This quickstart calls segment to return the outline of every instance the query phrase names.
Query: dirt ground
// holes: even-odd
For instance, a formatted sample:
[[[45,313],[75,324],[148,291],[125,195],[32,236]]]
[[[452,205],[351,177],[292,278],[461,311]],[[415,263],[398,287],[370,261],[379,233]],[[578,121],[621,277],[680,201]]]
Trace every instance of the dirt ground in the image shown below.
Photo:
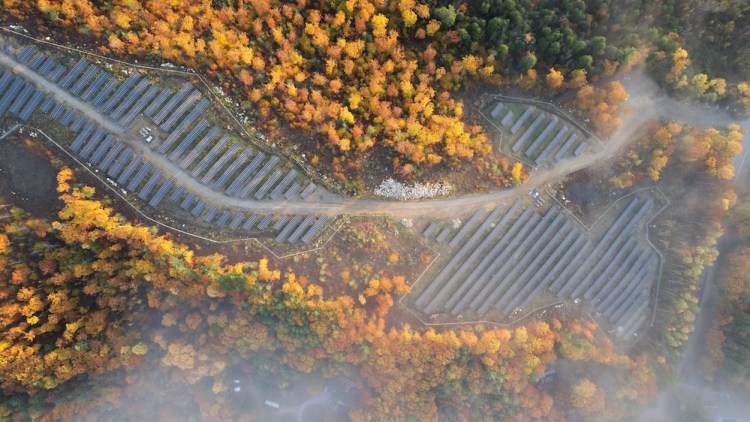
[[[22,207],[37,218],[48,219],[55,218],[61,206],[56,190],[56,176],[58,169],[50,160],[50,151],[42,144],[35,142],[34,138],[19,134],[11,134],[0,142],[0,198],[4,198],[13,205]]]

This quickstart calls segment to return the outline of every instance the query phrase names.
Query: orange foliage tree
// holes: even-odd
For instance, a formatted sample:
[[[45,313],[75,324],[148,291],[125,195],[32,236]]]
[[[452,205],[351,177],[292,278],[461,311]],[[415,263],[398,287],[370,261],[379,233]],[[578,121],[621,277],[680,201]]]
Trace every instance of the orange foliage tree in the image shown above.
[[[621,83],[618,81],[612,81],[600,88],[589,85],[585,85],[578,91],[575,99],[572,103],[577,110],[579,116],[585,116],[599,133],[606,135],[613,133],[623,122],[618,116],[621,111],[620,108],[621,104],[628,99],[628,95]]]
[[[84,0],[68,0],[61,2],[43,0],[38,2],[6,2],[6,10],[21,17],[40,12],[50,23],[72,29],[101,41],[100,50],[105,53],[152,57],[202,69],[224,81],[222,85],[249,99],[248,111],[258,114],[270,121],[272,110],[296,127],[320,133],[320,144],[342,158],[352,159],[355,171],[367,152],[377,147],[387,151],[403,165],[422,167],[485,156],[492,148],[484,133],[463,121],[463,103],[452,98],[449,91],[460,87],[465,77],[487,78],[494,69],[481,58],[471,55],[457,57],[431,54],[429,45],[424,53],[401,41],[412,36],[412,27],[429,25],[429,9],[410,0],[398,0],[388,8],[372,1],[341,1],[331,4],[299,2],[295,5],[263,0],[214,7],[210,1],[172,1],[114,0],[105,4]]]
[[[533,322],[511,329],[480,327],[449,330],[413,329],[407,325],[386,329],[383,315],[387,308],[370,312],[347,296],[327,298],[319,286],[302,281],[291,271],[281,272],[268,260],[230,264],[220,255],[197,256],[188,248],[149,228],[130,224],[93,198],[93,188],[67,189],[63,180],[60,187],[64,204],[59,221],[43,225],[44,230],[23,230],[24,225],[39,226],[22,216],[1,228],[8,241],[0,256],[0,388],[13,399],[0,405],[0,414],[32,412],[54,418],[74,410],[95,418],[108,413],[117,402],[95,394],[88,405],[69,403],[57,394],[56,386],[65,383],[67,391],[86,378],[122,370],[129,385],[141,365],[166,373],[171,384],[201,389],[200,385],[212,385],[209,396],[202,395],[200,409],[209,419],[219,407],[228,419],[238,418],[224,400],[224,380],[242,371],[283,384],[300,372],[353,378],[361,402],[350,412],[353,420],[418,418],[435,419],[442,413],[469,420],[477,411],[484,415],[521,415],[545,421],[559,417],[552,397],[534,383],[561,349],[568,357],[608,364],[637,363],[614,353],[611,346],[594,344],[593,325],[583,323]],[[366,293],[376,296],[406,291],[402,280],[372,279]],[[575,336],[592,340],[585,354],[577,354],[564,344]],[[29,405],[27,393],[45,393],[50,400]],[[141,328],[137,330],[122,329],[127,323]],[[22,259],[37,254],[42,260]]]

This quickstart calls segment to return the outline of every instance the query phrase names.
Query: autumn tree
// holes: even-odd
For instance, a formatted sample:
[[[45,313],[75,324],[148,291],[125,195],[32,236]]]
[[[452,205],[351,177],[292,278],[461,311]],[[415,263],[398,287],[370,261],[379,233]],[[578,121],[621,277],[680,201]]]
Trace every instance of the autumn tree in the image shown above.
[[[563,87],[564,78],[563,73],[553,68],[549,70],[549,71],[545,78],[546,84],[549,89],[554,90],[558,90]]]
[[[597,131],[603,134],[608,135],[612,133],[623,123],[619,116],[620,110],[620,106],[628,99],[628,95],[621,83],[618,81],[611,81],[599,89],[590,85],[583,86],[578,92],[575,99],[572,103],[577,110],[579,116],[586,116]]]
[[[403,277],[372,277],[362,293],[377,303],[359,305],[349,296],[327,297],[322,288],[264,258],[248,262],[230,263],[220,254],[201,255],[155,230],[128,222],[96,199],[94,189],[79,187],[65,173],[59,178],[63,207],[58,220],[42,227],[19,210],[16,220],[2,228],[8,245],[0,255],[0,259],[12,258],[14,264],[0,266],[0,331],[0,394],[11,397],[0,410],[26,416],[31,411],[52,419],[74,410],[78,417],[107,415],[123,403],[110,400],[99,401],[99,390],[81,402],[67,400],[59,385],[67,392],[107,374],[110,394],[121,394],[118,374],[125,378],[125,385],[135,384],[140,370],[168,375],[171,384],[197,392],[206,387],[211,394],[195,396],[207,418],[220,404],[226,418],[237,419],[240,411],[221,401],[227,380],[250,375],[284,384],[300,374],[356,375],[359,400],[351,412],[354,419],[375,415],[389,420],[416,417],[434,419],[445,411],[467,420],[478,410],[486,415],[530,415],[540,420],[557,417],[554,399],[534,383],[562,349],[569,359],[576,356],[558,335],[561,331],[593,341],[581,358],[605,363],[630,361],[593,342],[595,333],[589,324],[533,321],[511,329],[470,327],[437,331],[405,325],[387,328],[384,320],[395,297],[409,291]],[[37,404],[28,393],[44,394],[49,400]],[[37,253],[41,260],[18,260]],[[475,403],[471,409],[463,405],[468,399]],[[14,230],[23,224],[33,230]],[[122,328],[132,323],[138,330]],[[368,235],[365,246],[374,241]]]

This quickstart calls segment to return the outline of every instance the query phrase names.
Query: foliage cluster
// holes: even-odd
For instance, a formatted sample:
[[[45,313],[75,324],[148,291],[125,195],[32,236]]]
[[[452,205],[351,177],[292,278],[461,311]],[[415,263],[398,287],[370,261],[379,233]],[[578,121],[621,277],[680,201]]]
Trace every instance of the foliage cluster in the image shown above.
[[[597,338],[592,324],[573,321],[531,322],[513,329],[481,327],[439,331],[402,326],[387,330],[379,312],[371,312],[347,296],[325,298],[320,287],[297,277],[292,270],[279,271],[265,257],[256,262],[229,264],[221,255],[197,256],[188,248],[151,229],[129,223],[93,198],[93,188],[72,188],[67,170],[58,179],[64,206],[59,220],[50,224],[29,218],[17,208],[0,233],[0,327],[3,341],[0,345],[0,415],[18,420],[32,415],[51,421],[75,415],[104,416],[123,405],[116,379],[132,384],[140,368],[163,372],[172,385],[195,392],[210,384],[212,393],[201,396],[199,406],[203,416],[236,419],[242,408],[233,408],[227,381],[242,372],[284,385],[300,373],[349,377],[355,381],[361,401],[349,414],[354,420],[419,418],[436,419],[439,412],[460,419],[491,415],[546,420],[563,419],[568,412],[586,413],[582,408],[567,410],[568,390],[562,387],[554,396],[535,383],[550,362],[559,359],[603,364],[622,377],[612,390],[603,388],[611,417],[618,418],[633,412],[633,403],[642,403],[653,391],[654,381],[641,361],[616,354],[606,339]],[[92,395],[76,396],[76,386],[101,380],[109,384]],[[137,405],[124,411],[141,415]],[[382,285],[367,287],[381,295]]]
[[[737,200],[731,180],[734,174],[733,161],[742,148],[742,132],[738,126],[732,125],[723,130],[711,128],[701,129],[674,122],[666,122],[648,127],[644,136],[615,166],[615,175],[609,182],[618,189],[626,189],[642,184],[658,182],[672,203],[664,211],[656,222],[652,240],[664,252],[665,262],[653,350],[657,362],[664,364],[661,368],[670,374],[675,359],[679,354],[693,329],[698,306],[697,293],[699,280],[705,268],[710,267],[718,256],[717,242],[723,233],[721,221]]]
[[[38,27],[64,27],[97,41],[102,52],[165,60],[202,70],[217,77],[223,87],[243,99],[242,107],[272,123],[279,116],[292,125],[321,135],[315,139],[321,151],[307,144],[311,151],[333,153],[331,172],[343,183],[358,173],[371,152],[387,153],[400,176],[418,175],[421,169],[440,164],[455,165],[462,161],[487,156],[492,146],[480,127],[464,121],[464,104],[452,94],[475,81],[530,87],[538,85],[537,72],[544,73],[543,83],[552,91],[585,86],[588,77],[609,76],[621,65],[628,69],[641,58],[631,40],[607,39],[611,16],[607,2],[575,1],[485,0],[474,6],[436,1],[401,0],[392,2],[353,0],[324,3],[301,0],[294,5],[268,0],[243,2],[213,1],[164,2],[120,0],[102,3],[84,0],[26,2],[15,0],[4,0],[4,9],[20,18],[43,17]],[[598,119],[597,130],[617,120]],[[606,117],[617,110],[612,109],[597,114]]]
[[[746,198],[733,207],[725,222],[725,226],[733,228],[727,248],[728,255],[721,258],[725,264],[717,270],[718,303],[715,317],[706,338],[702,363],[704,373],[708,380],[733,384],[746,391],[750,391],[750,312],[750,278],[746,275],[750,266],[750,201]]]
[[[674,93],[680,96],[695,98],[712,103],[735,104],[744,112],[750,112],[750,51],[747,47],[750,36],[750,6],[742,0],[728,0],[717,2],[702,0],[682,0],[677,2],[655,1],[654,7],[662,7],[664,26],[661,31],[649,30],[647,36],[651,49],[646,61],[651,73]]]
[[[627,188],[647,177],[657,183],[661,178],[662,172],[673,157],[677,160],[676,166],[683,172],[704,173],[709,177],[724,180],[731,180],[734,176],[733,160],[741,152],[743,134],[739,126],[731,125],[724,131],[713,128],[703,129],[690,127],[681,123],[669,122],[662,126],[652,125],[647,134],[627,152],[624,159],[619,162],[615,169],[617,174],[610,179],[613,185],[618,188]],[[723,203],[724,208],[728,210],[728,204]]]

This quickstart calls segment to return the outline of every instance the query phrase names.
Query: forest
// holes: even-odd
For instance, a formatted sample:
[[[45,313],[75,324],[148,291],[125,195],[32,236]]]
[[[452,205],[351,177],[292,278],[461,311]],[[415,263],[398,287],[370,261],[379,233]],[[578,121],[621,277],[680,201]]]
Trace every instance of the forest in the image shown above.
[[[230,262],[220,254],[202,255],[152,228],[128,222],[95,196],[95,189],[71,181],[72,172],[64,168],[58,175],[58,190],[64,205],[55,222],[40,221],[14,207],[0,232],[0,326],[5,334],[0,344],[0,416],[14,421],[31,417],[47,420],[68,419],[83,412],[94,420],[118,415],[129,418],[146,418],[153,412],[179,418],[169,393],[156,394],[140,406],[128,406],[122,399],[141,382],[142,373],[162,373],[175,387],[171,391],[188,391],[194,402],[182,410],[198,407],[203,418],[237,419],[243,410],[232,403],[228,380],[241,374],[282,387],[303,373],[324,377],[345,376],[355,383],[360,399],[349,415],[353,420],[436,419],[439,415],[453,419],[474,419],[486,416],[559,421],[573,417],[595,420],[604,412],[613,419],[626,417],[655,393],[656,380],[642,355],[619,355],[591,321],[569,318],[525,323],[512,329],[480,326],[438,330],[404,326],[387,328],[381,312],[372,311],[346,296],[326,298],[321,287],[263,257],[247,262]],[[537,383],[547,367],[551,364],[570,367],[552,386]],[[108,386],[91,391],[87,386],[99,383]]]
[[[648,352],[661,385],[666,387],[676,381],[676,367],[695,324],[696,315],[700,309],[698,297],[702,286],[701,277],[705,270],[714,264],[719,256],[719,240],[731,226],[725,222],[742,209],[742,202],[738,202],[733,181],[734,172],[733,161],[742,149],[742,130],[734,124],[726,128],[700,128],[672,121],[652,122],[642,130],[640,138],[617,160],[608,183],[612,189],[623,192],[656,183],[673,202],[655,222],[651,240],[663,250],[667,265],[654,329],[647,343],[642,343],[635,349]]]
[[[687,123],[662,121],[650,124],[615,163],[607,163],[606,190],[622,193],[657,184],[676,202],[655,220],[652,241],[666,254],[667,275],[650,337],[626,353],[616,348],[590,318],[563,312],[505,327],[483,324],[436,328],[393,322],[399,298],[410,289],[403,276],[391,277],[339,256],[335,270],[311,269],[256,253],[239,260],[203,250],[115,212],[113,203],[65,167],[56,178],[62,209],[51,221],[36,218],[24,208],[7,207],[0,212],[0,420],[74,420],[83,413],[90,419],[242,420],[258,409],[233,396],[233,378],[249,379],[268,389],[289,390],[306,377],[317,380],[348,379],[358,397],[346,414],[351,420],[628,420],[657,395],[657,387],[675,382],[675,365],[694,327],[701,273],[718,259],[726,263],[719,273],[719,314],[708,335],[702,367],[707,380],[724,379],[747,390],[750,385],[750,286],[744,276],[750,262],[750,203],[735,194],[733,160],[742,149],[740,127],[698,128]],[[528,176],[520,163],[494,155],[491,140],[477,116],[475,102],[487,91],[553,100],[575,108],[574,113],[605,139],[621,125],[628,93],[618,77],[643,69],[673,97],[719,107],[739,116],[750,110],[750,59],[750,7],[742,0],[483,0],[472,2],[397,0],[392,1],[152,0],[2,0],[0,23],[20,23],[29,31],[106,55],[153,65],[171,63],[205,74],[240,112],[285,148],[304,154],[321,174],[331,176],[351,193],[362,193],[362,173],[379,166],[403,180],[424,179],[440,168],[459,176],[464,165],[482,169],[497,186],[519,184]],[[373,224],[341,233],[362,241],[362,254],[372,253],[392,265],[399,261],[396,249],[376,248],[361,239],[379,234]],[[719,237],[728,232],[728,254],[719,257]]]
[[[607,106],[588,107],[594,129],[606,134],[618,126],[617,104],[627,96],[619,85],[595,86],[616,72],[628,72],[645,57],[650,73],[675,94],[738,107],[750,107],[750,91],[745,76],[716,67],[717,60],[703,59],[707,50],[720,51],[723,57],[734,57],[738,67],[749,57],[745,44],[729,42],[736,35],[747,36],[748,12],[741,0],[725,1],[727,7],[716,13],[706,0],[613,1],[607,0],[483,0],[474,4],[405,0],[389,2],[350,0],[328,3],[299,0],[294,4],[266,0],[236,1],[224,0],[176,2],[117,0],[101,3],[88,0],[37,1],[3,0],[5,19],[16,18],[32,30],[66,29],[61,35],[76,43],[93,43],[101,53],[147,60],[152,63],[170,62],[197,69],[214,78],[221,88],[241,101],[242,111],[255,116],[285,144],[310,152],[309,163],[354,188],[366,164],[384,158],[399,176],[407,179],[429,174],[429,168],[481,162],[491,156],[491,145],[465,98],[483,92],[488,85],[548,96],[581,90],[583,101],[615,92]],[[684,36],[699,25],[712,30],[708,47]],[[311,135],[283,138],[284,128],[300,129]],[[689,14],[689,10],[709,10],[704,14]],[[511,180],[508,170],[498,181]]]
[[[746,197],[739,201],[725,221],[725,225],[732,228],[732,233],[727,242],[726,257],[722,256],[723,265],[718,269],[718,295],[717,316],[712,322],[705,344],[701,370],[708,381],[719,383],[746,393],[750,390],[750,373],[748,369],[750,362],[750,283],[746,274],[750,261],[750,203]]]

